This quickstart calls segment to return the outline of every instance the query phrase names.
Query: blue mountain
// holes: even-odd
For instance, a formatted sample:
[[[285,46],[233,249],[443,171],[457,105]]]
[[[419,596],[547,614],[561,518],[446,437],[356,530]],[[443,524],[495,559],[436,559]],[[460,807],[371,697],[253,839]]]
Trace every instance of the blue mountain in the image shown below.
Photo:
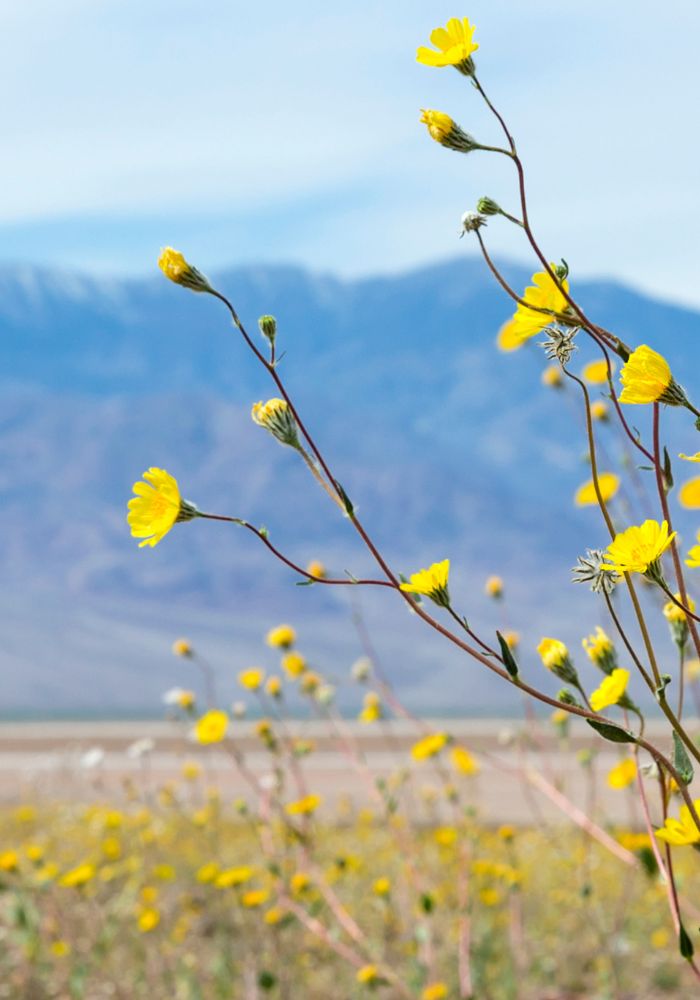
[[[171,658],[170,641],[183,633],[218,667],[222,692],[234,699],[236,671],[252,663],[276,664],[261,639],[269,626],[286,619],[298,626],[301,647],[318,668],[338,681],[343,699],[354,699],[346,679],[349,665],[363,650],[352,616],[362,615],[384,667],[409,702],[425,711],[494,712],[514,705],[513,693],[412,618],[390,593],[347,588],[301,587],[247,532],[214,523],[179,525],[157,549],[138,550],[123,521],[132,483],[151,464],[176,474],[184,494],[205,509],[266,524],[275,543],[301,564],[318,557],[334,572],[377,575],[370,556],[297,459],[250,420],[250,404],[276,393],[217,300],[177,288],[159,275],[147,280],[113,281],[19,266],[0,270],[0,553],[6,573],[0,612],[1,712],[157,712],[161,691],[172,684],[197,684],[192,663]],[[214,284],[229,296],[255,338],[259,314],[276,314],[282,373],[295,401],[373,537],[396,569],[408,572],[449,555],[456,604],[488,636],[499,626],[521,631],[523,659],[534,673],[533,646],[541,634],[556,634],[578,645],[581,635],[603,620],[594,598],[570,583],[569,567],[586,547],[604,544],[605,535],[597,512],[572,508],[572,493],[588,475],[584,454],[582,402],[574,387],[548,391],[539,384],[545,356],[534,343],[513,355],[499,355],[493,341],[511,305],[476,258],[464,257],[405,274],[349,282],[291,267],[244,267],[214,276]],[[650,343],[663,352],[695,398],[700,398],[697,352],[700,315],[611,282],[574,282],[576,295],[591,315],[631,344]],[[687,413],[669,412],[666,420],[679,450],[698,450],[697,434]],[[651,514],[652,483],[639,472],[639,490],[621,499],[620,516]],[[615,468],[627,451],[613,427],[602,430],[602,465]],[[507,601],[497,606],[483,595],[483,580],[493,572],[505,577]],[[529,273],[503,264],[513,286],[525,287]],[[574,368],[597,356],[582,337]],[[646,434],[649,414],[641,407],[630,415]],[[678,523],[687,534],[697,526],[687,516]]]

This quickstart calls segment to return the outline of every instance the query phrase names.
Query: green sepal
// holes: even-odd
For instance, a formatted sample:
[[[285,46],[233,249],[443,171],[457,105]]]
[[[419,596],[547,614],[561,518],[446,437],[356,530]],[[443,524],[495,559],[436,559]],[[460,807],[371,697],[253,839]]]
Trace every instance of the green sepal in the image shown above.
[[[497,630],[496,634],[499,644],[504,664],[512,680],[517,680],[519,672],[518,665],[508,644],[501,632]]]
[[[690,937],[682,924],[681,923],[679,931],[679,950],[682,957],[689,961],[693,958],[694,952],[694,947]]]

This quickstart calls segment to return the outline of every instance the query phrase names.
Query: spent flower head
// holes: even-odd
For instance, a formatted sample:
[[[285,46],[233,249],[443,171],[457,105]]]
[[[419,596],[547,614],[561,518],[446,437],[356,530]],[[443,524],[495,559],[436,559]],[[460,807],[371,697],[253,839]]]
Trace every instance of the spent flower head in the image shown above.
[[[580,328],[576,327],[565,327],[554,325],[546,326],[547,339],[540,344],[549,360],[556,360],[563,366],[567,365],[578,348],[575,342],[575,338]]]
[[[576,566],[572,568],[572,579],[573,583],[588,584],[594,593],[611,595],[621,579],[621,575],[616,572],[606,570],[602,567],[605,560],[605,554],[602,550],[594,549],[588,549],[585,556],[578,557]]]

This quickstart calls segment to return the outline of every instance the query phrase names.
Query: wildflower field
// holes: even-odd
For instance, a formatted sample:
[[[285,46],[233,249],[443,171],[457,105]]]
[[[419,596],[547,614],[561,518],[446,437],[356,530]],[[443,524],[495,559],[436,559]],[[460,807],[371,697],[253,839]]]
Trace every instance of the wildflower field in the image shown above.
[[[247,351],[275,395],[250,404],[261,448],[284,448],[323,493],[372,571],[329,571],[321,553],[299,562],[249,510],[212,511],[159,465],[150,466],[134,484],[125,519],[145,561],[158,545],[177,545],[182,531],[227,532],[268,554],[274,566],[312,597],[321,588],[356,588],[404,608],[408,627],[460,653],[468,670],[490,671],[523,705],[523,719],[485,742],[468,725],[430,722],[411,713],[383,674],[363,622],[356,622],[365,653],[342,677],[352,686],[352,718],[338,707],[338,667],[327,670],[307,655],[293,625],[279,624],[267,633],[259,662],[226,677],[203,656],[207,637],[175,640],[173,653],[195,671],[192,689],[175,687],[164,693],[171,745],[168,775],[158,768],[159,740],[145,732],[122,753],[118,780],[103,748],[83,748],[72,791],[45,780],[0,805],[0,998],[285,998],[291,1000],[379,997],[421,1000],[637,1000],[700,995],[700,864],[700,798],[695,798],[700,750],[700,620],[693,595],[700,563],[700,422],[697,345],[688,345],[688,371],[678,371],[650,344],[628,343],[597,322],[579,301],[568,263],[543,251],[529,212],[525,169],[511,126],[488,94],[476,64],[475,26],[466,18],[452,18],[416,54],[422,67],[457,70],[468,100],[484,103],[494,134],[479,141],[443,110],[423,109],[421,119],[438,153],[493,157],[512,172],[511,205],[484,196],[461,217],[461,234],[483,258],[485,272],[504,292],[503,324],[494,331],[493,367],[518,363],[518,351],[542,352],[540,391],[575,407],[586,472],[572,502],[591,511],[590,547],[578,555],[569,580],[572,604],[587,590],[597,617],[582,622],[576,649],[562,641],[556,620],[532,650],[521,644],[517,606],[504,611],[508,582],[495,575],[479,582],[501,619],[496,631],[477,621],[451,570],[465,549],[446,536],[427,567],[398,567],[368,526],[352,482],[342,483],[286,377],[284,319],[261,312],[256,331],[235,306],[235,289],[221,289],[174,247],[163,248],[157,263],[173,294],[214,298],[238,351]],[[514,290],[488,249],[488,226],[513,226],[535,262],[532,284]],[[279,485],[279,518],[285,515],[284,486]],[[516,796],[528,806],[514,821]]]

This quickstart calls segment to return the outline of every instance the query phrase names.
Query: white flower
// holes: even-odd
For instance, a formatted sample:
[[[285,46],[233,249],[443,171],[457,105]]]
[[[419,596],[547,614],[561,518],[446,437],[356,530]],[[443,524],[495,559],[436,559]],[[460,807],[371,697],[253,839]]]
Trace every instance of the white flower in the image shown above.
[[[133,759],[139,759],[151,753],[155,747],[155,743],[153,739],[149,738],[142,738],[135,741],[126,748],[126,755]]]
[[[96,768],[102,763],[105,757],[105,751],[99,747],[92,747],[81,755],[79,762],[80,767],[87,770]]]

